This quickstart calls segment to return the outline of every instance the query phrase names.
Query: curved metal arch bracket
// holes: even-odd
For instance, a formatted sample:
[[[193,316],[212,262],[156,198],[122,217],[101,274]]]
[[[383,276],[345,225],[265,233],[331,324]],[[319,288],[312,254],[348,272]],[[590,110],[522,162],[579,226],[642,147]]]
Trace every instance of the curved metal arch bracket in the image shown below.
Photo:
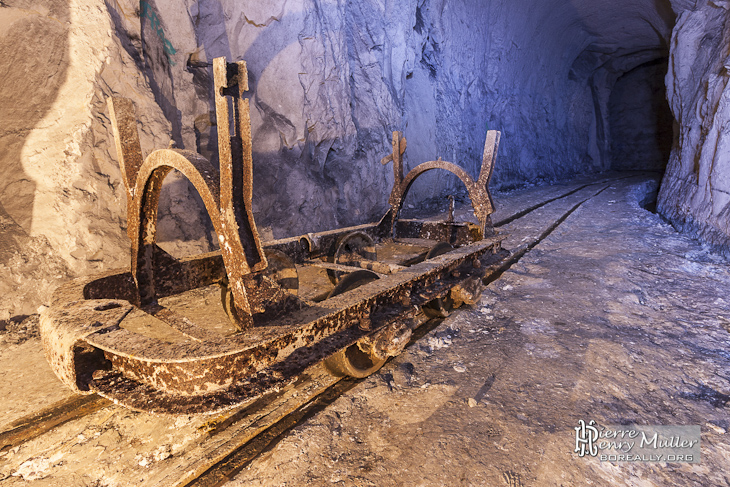
[[[489,217],[494,211],[494,206],[488,186],[491,179],[500,141],[501,131],[487,131],[480,175],[476,181],[462,168],[453,163],[441,160],[425,162],[412,169],[404,178],[403,173],[403,163],[402,159],[407,143],[401,132],[393,132],[392,145],[393,149],[392,153],[381,160],[382,165],[393,161],[394,177],[394,183],[389,202],[391,208],[385,218],[389,220],[392,229],[408,192],[414,181],[420,176],[429,171],[436,169],[442,169],[452,173],[460,179],[467,189],[475,215],[478,219],[481,233],[483,238],[489,221]]]
[[[252,213],[252,164],[249,102],[241,96],[248,88],[246,64],[242,61],[234,64],[226,63],[224,58],[215,58],[214,63],[215,95],[218,130],[220,170],[216,169],[206,158],[192,151],[168,149],[154,151],[146,159],[142,159],[134,109],[131,100],[111,97],[108,101],[120,164],[127,192],[127,206],[128,234],[132,244],[131,266],[138,293],[138,305],[154,304],[156,297],[154,276],[157,257],[161,252],[155,243],[158,205],[163,179],[174,169],[178,170],[191,182],[202,198],[218,236],[222,255],[234,301],[237,324],[242,330],[253,325],[253,318],[243,279],[247,274],[265,269],[267,262]],[[231,128],[227,95],[234,98]]]
[[[247,260],[246,248],[258,244],[246,232],[242,232],[235,214],[222,198],[219,186],[220,175],[217,169],[204,157],[192,151],[170,149],[156,150],[146,158],[138,173],[135,186],[143,190],[136,193],[132,203],[132,212],[138,219],[138,224],[130,227],[131,231],[132,249],[132,273],[137,283],[141,303],[152,302],[156,295],[154,287],[156,227],[159,196],[164,178],[174,169],[183,174],[192,184],[201,196],[218,237],[222,256],[228,277],[229,287],[233,294],[238,316],[244,319],[252,314],[243,282],[243,277],[253,271],[261,270],[266,267],[265,257],[252,263]],[[246,322],[238,324],[246,326]]]

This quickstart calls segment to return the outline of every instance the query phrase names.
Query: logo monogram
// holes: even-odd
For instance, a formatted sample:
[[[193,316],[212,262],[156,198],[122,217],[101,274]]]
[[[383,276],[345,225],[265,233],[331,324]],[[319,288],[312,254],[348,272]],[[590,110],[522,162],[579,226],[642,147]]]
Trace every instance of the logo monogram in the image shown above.
[[[574,428],[576,432],[576,446],[574,451],[579,454],[579,457],[583,457],[587,454],[591,456],[597,456],[598,452],[597,445],[594,443],[598,440],[599,433],[598,429],[595,427],[596,423],[593,419],[587,424],[582,420],[579,421],[579,426]]]

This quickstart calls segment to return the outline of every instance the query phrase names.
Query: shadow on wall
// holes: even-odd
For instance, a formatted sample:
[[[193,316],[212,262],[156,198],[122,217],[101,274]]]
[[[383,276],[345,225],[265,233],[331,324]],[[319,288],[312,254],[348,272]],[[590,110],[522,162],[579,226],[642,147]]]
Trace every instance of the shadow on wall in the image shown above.
[[[0,215],[7,214],[21,229],[10,229],[4,225],[0,229],[4,232],[29,233],[32,221],[36,184],[25,171],[20,157],[29,134],[48,113],[66,79],[68,60],[70,14],[68,0],[11,0],[0,3],[0,69],[2,80],[0,87]]]
[[[666,96],[665,76],[668,68],[668,58],[663,58],[639,66],[623,75],[617,82],[611,95],[609,103],[609,118],[611,137],[611,162],[613,170],[643,170],[664,172],[672,150],[674,120]]]
[[[209,114],[200,114],[195,119],[196,150],[213,161],[217,160],[217,136],[212,90],[212,59],[223,56],[229,61],[244,60],[248,63],[249,92],[244,95],[250,99],[253,126],[254,185],[253,209],[260,227],[273,226],[280,237],[373,220],[382,216],[390,189],[377,190],[378,185],[384,186],[393,170],[387,169],[373,178],[375,156],[368,158],[366,152],[380,144],[384,149],[376,154],[378,161],[389,152],[390,123],[371,116],[358,118],[357,111],[361,100],[352,94],[340,74],[348,72],[352,46],[348,45],[344,52],[336,52],[342,62],[336,66],[330,66],[331,73],[307,72],[296,75],[296,86],[288,86],[286,78],[290,66],[282,67],[282,63],[301,63],[305,55],[292,59],[292,47],[303,49],[302,29],[326,36],[347,36],[349,31],[341,33],[325,22],[318,24],[312,11],[292,10],[264,27],[259,26],[255,36],[243,49],[229,40],[224,22],[224,9],[220,0],[197,0],[190,9],[197,44],[202,50],[187,59],[187,71],[192,73],[197,97],[209,106]],[[308,76],[313,79],[320,75],[328,77],[315,83],[315,88],[303,88]],[[325,99],[326,95],[338,95],[349,100]],[[272,76],[276,77],[277,84],[272,86]],[[271,67],[277,74],[266,73]],[[328,51],[323,56],[336,56]]]

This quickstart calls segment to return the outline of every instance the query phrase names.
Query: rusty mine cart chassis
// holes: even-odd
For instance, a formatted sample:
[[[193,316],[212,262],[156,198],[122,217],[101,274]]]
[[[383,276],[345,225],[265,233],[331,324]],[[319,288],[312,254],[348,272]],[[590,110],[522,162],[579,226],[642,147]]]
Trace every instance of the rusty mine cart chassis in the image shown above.
[[[440,160],[423,163],[404,176],[402,158],[407,143],[400,133],[393,133],[392,153],[380,162],[393,164],[394,184],[387,212],[380,222],[261,243],[251,211],[252,160],[249,103],[242,95],[248,88],[246,62],[228,63],[222,57],[214,60],[215,98],[218,124],[219,170],[196,152],[172,149],[158,150],[142,159],[132,101],[116,97],[108,101],[128,200],[128,234],[131,240],[131,269],[74,280],[58,289],[49,308],[41,315],[41,332],[47,358],[58,377],[79,394],[96,393],[133,409],[163,413],[202,413],[229,408],[265,396],[306,375],[307,368],[322,362],[333,374],[364,377],[376,371],[388,358],[401,352],[413,330],[433,316],[445,316],[451,308],[474,303],[481,293],[485,272],[507,256],[488,216],[494,211],[488,187],[499,142],[499,132],[488,131],[479,179],[474,180],[457,165]],[[182,259],[175,259],[155,244],[157,209],[162,181],[173,168],[189,179],[202,197],[220,242],[220,251]],[[452,172],[466,185],[478,224],[453,222],[453,208],[447,221],[407,220],[398,218],[405,196],[416,177],[434,168]]]

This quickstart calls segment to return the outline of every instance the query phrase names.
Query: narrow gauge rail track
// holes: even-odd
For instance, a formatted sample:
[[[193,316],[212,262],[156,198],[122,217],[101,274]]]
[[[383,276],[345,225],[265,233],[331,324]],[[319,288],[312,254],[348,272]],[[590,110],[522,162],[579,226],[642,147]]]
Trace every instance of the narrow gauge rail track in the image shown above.
[[[220,485],[242,468],[269,445],[288,430],[328,404],[357,384],[358,379],[334,377],[321,364],[317,364],[299,381],[288,386],[277,395],[263,398],[253,404],[208,417],[198,430],[199,437],[195,444],[166,462],[163,468],[155,469],[148,478],[149,485],[200,486]],[[509,257],[486,274],[485,281],[492,281],[557,228],[567,217],[584,203],[608,188],[620,178],[609,178],[594,183],[581,185],[547,198],[524,209],[513,211],[510,216],[496,220],[495,226],[519,226],[521,221],[537,210],[551,206],[552,210],[540,228],[531,232],[520,246],[512,249]],[[19,447],[65,424],[80,420],[96,412],[107,410],[111,412],[120,408],[107,399],[95,395],[87,396],[74,396],[15,421],[0,434],[0,452]],[[414,332],[411,344],[439,324],[441,320],[435,319],[424,324]]]

